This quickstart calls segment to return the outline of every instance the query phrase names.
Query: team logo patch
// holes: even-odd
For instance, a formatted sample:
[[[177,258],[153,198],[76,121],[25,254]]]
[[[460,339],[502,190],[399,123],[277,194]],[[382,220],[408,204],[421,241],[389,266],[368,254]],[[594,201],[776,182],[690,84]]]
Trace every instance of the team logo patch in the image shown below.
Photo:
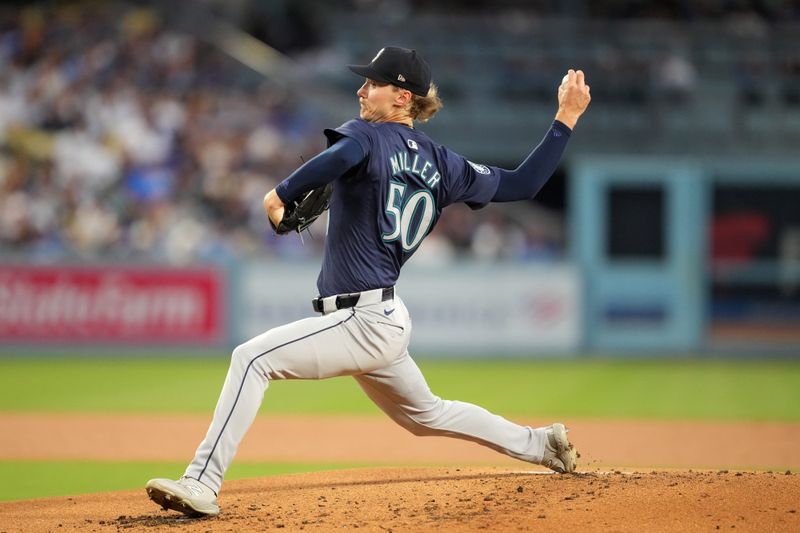
[[[417,151],[418,150],[418,146],[416,142],[412,139],[408,139],[407,142],[408,147],[413,150]]]
[[[492,174],[491,173],[490,169],[486,166],[482,164],[477,164],[470,161],[467,162],[474,168],[476,172],[486,175]]]

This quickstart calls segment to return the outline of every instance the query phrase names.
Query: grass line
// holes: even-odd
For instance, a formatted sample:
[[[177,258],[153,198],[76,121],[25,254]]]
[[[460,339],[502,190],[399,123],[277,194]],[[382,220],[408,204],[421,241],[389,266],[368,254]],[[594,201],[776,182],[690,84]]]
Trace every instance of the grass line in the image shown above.
[[[641,418],[666,419],[800,421],[800,361],[776,361],[706,360],[698,358],[674,360],[584,359],[565,361],[423,361],[419,363],[433,391],[441,397],[472,402],[504,415],[522,417]],[[0,410],[15,412],[36,411],[108,413],[212,413],[227,371],[227,358],[220,354],[219,358],[87,357],[0,358]],[[352,379],[344,377],[316,382],[309,381],[271,382],[262,407],[262,413],[380,414]]]
[[[58,496],[63,496],[142,488],[142,495],[145,499],[144,487],[147,480],[156,477],[179,478],[184,471],[185,463],[169,462],[120,462],[98,461],[0,461],[0,476],[5,482],[0,484],[0,501],[5,501]],[[226,474],[228,480],[296,473],[360,467],[374,465],[343,463],[258,463],[238,462],[233,464]]]

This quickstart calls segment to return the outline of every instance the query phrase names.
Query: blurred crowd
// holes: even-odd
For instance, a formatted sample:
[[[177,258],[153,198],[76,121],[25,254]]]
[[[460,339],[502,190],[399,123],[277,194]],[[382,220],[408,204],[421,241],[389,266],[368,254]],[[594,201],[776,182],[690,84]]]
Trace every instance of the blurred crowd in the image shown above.
[[[221,261],[267,255],[296,258],[320,255],[324,239],[324,217],[303,237],[277,238],[269,228],[260,205],[264,194],[325,146],[322,128],[335,126],[319,101],[258,76],[205,39],[182,31],[159,15],[157,2],[83,2],[0,5],[0,255],[24,260]],[[341,90],[354,93],[358,83],[340,65],[350,59],[336,45],[345,40],[373,53],[375,42],[387,38],[386,27],[398,27],[436,60],[439,87],[446,89],[445,104],[525,101],[550,107],[564,65],[578,61],[591,77],[593,98],[604,105],[592,115],[625,118],[631,108],[657,110],[648,123],[657,129],[660,117],[687,115],[705,75],[707,85],[735,92],[739,110],[776,107],[800,109],[800,52],[773,30],[778,22],[800,21],[800,1],[705,0],[700,2],[623,0],[597,3],[582,0],[525,2],[512,0],[422,3],[411,0],[362,0],[322,6],[309,0],[258,2],[207,1],[206,7],[320,74],[335,72]],[[565,246],[563,182],[555,202],[529,202],[469,213],[462,206],[448,209],[414,261],[440,262],[465,257],[545,260],[562,258]],[[610,33],[602,26],[581,26],[592,46],[570,39],[554,41],[548,32],[560,32],[556,20],[569,21],[635,19],[722,20],[720,45],[711,51],[674,25],[659,32],[643,23],[641,33]],[[369,13],[375,22],[354,33],[332,15],[337,9],[340,17]],[[488,10],[493,17],[420,17],[410,29],[406,22],[420,10],[432,14],[444,9],[461,15]],[[503,50],[491,62],[491,75],[472,77],[475,68],[485,68],[486,50]],[[715,73],[724,83],[708,84],[709,68],[729,70]],[[554,17],[546,29],[538,23],[542,16]],[[716,63],[718,55],[726,51],[734,58]]]
[[[303,257],[320,254],[325,224],[319,221],[306,237],[276,238],[262,212],[262,196],[305,160],[324,148],[323,127],[329,127],[322,112],[298,96],[266,83],[239,83],[243,67],[205,42],[167,27],[153,10],[110,3],[65,3],[14,9],[0,6],[0,252],[3,258],[45,261],[73,260],[156,261],[183,263],[190,261],[223,261],[249,256]],[[559,255],[558,227],[545,212],[543,229],[526,229],[524,222],[488,211],[474,218],[457,211],[438,225],[423,254],[431,262],[467,254],[482,257],[551,258]],[[525,211],[524,217],[536,216],[534,211]]]
[[[701,88],[703,80],[710,86],[723,79],[735,91],[738,103],[747,108],[764,106],[772,98],[779,105],[800,108],[800,52],[796,24],[800,23],[800,0],[779,0],[772,2],[741,0],[706,0],[702,2],[626,0],[607,2],[519,2],[511,0],[497,3],[492,11],[484,2],[438,3],[435,9],[467,12],[460,24],[479,22],[461,34],[451,27],[456,57],[447,57],[451,50],[443,54],[453,68],[453,77],[464,79],[475,66],[457,55],[463,50],[479,47],[478,60],[484,57],[483,49],[494,47],[505,50],[493,62],[491,79],[497,80],[491,98],[501,99],[550,101],[553,81],[559,79],[564,64],[578,63],[591,77],[593,96],[609,106],[675,106],[689,103]],[[414,40],[436,47],[437,42],[431,27],[438,23],[429,19],[416,24]],[[562,38],[571,32],[580,33],[581,39]],[[481,10],[489,14],[484,18],[470,14]],[[484,36],[477,43],[472,36],[477,32]]]
[[[235,64],[192,37],[165,29],[152,11],[70,4],[56,8],[3,9],[0,36],[0,248],[4,257],[19,256],[43,259],[151,259],[177,262],[194,259],[219,259],[263,249],[266,233],[261,204],[262,195],[300,163],[300,157],[321,149],[318,120],[284,93],[267,87],[237,88]]]
[[[521,9],[534,12],[540,16],[611,20],[630,19],[707,20],[717,20],[751,15],[769,21],[777,21],[800,20],[800,3],[796,0],[608,0],[600,2],[589,0],[439,0],[434,8],[449,13],[468,12],[482,12],[509,9]],[[400,0],[411,9],[428,12],[431,8],[431,4],[425,0]],[[356,0],[352,3],[363,6],[386,3],[386,0]]]

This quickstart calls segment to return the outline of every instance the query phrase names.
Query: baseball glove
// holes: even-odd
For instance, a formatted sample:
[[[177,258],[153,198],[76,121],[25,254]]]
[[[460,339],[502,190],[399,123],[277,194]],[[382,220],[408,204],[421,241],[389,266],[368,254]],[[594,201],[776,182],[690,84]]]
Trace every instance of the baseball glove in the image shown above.
[[[296,200],[288,203],[284,206],[284,215],[279,225],[276,226],[270,219],[270,223],[274,231],[279,235],[284,235],[293,232],[299,233],[310,226],[328,207],[333,185],[330,183],[307,192]]]

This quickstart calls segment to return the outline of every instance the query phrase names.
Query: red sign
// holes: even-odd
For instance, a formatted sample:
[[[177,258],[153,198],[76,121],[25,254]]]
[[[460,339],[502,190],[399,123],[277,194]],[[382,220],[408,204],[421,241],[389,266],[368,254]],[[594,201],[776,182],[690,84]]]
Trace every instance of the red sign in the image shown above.
[[[218,271],[210,268],[148,268],[102,267],[98,268],[66,267],[0,266],[0,342],[48,342],[57,341],[149,343],[158,342],[215,342],[224,340],[224,278]]]

